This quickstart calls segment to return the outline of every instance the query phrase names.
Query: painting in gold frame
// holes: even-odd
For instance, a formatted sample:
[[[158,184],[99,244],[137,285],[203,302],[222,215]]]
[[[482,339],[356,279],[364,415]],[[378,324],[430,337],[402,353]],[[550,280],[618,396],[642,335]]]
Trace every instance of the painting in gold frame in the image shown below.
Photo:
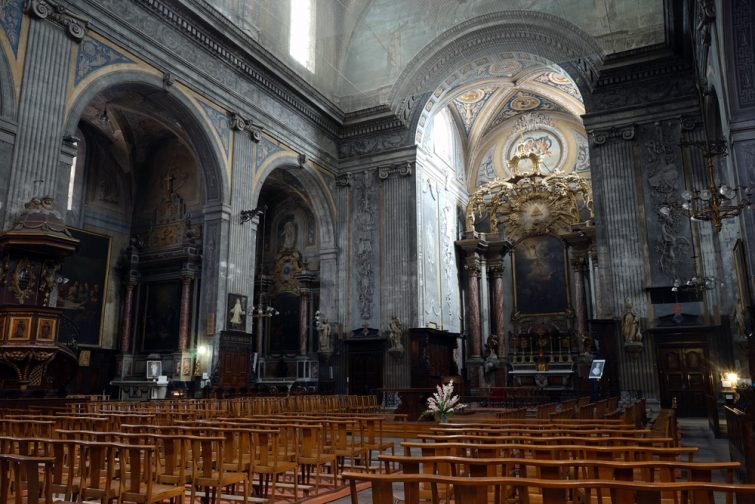
[[[54,341],[56,336],[57,326],[57,319],[53,318],[39,318],[37,322],[37,328],[36,341]]]
[[[512,263],[514,290],[514,318],[544,315],[564,315],[571,313],[566,252],[563,241],[554,235],[534,235],[523,239],[517,245],[512,254]]]
[[[26,316],[20,317],[16,316],[10,316],[10,331],[8,337],[11,340],[29,340],[31,335],[32,316]]]

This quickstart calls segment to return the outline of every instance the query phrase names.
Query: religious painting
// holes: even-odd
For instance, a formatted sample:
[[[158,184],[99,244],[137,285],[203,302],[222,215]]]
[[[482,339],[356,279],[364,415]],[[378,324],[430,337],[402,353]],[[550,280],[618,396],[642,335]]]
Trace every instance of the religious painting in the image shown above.
[[[515,156],[524,156],[531,153],[536,154],[540,160],[539,167],[542,173],[550,173],[559,168],[562,161],[562,149],[560,140],[552,132],[540,129],[524,133],[519,142],[514,142],[509,149],[507,161],[511,159]],[[518,170],[520,174],[530,172],[533,170],[526,170],[524,164]]]
[[[248,297],[243,295],[228,293],[227,318],[227,329],[231,330],[246,331],[246,321]]]
[[[68,228],[74,238],[79,239],[79,246],[76,253],[62,260],[61,275],[63,281],[58,288],[57,307],[63,309],[63,315],[70,320],[73,324],[61,324],[59,337],[61,341],[76,341],[81,346],[99,346],[100,344],[107,283],[108,279],[111,240],[108,236],[78,229]]]
[[[733,250],[733,259],[735,267],[738,287],[739,298],[743,308],[747,308],[752,305],[749,283],[749,273],[746,261],[746,251],[743,243],[741,239],[738,239]]]
[[[11,316],[10,319],[10,332],[7,339],[14,340],[26,340],[30,339],[31,331],[32,317],[26,316],[21,317]]]
[[[57,319],[53,318],[43,318],[42,317],[38,318],[36,341],[54,341],[56,335],[57,323]]]
[[[181,280],[168,280],[170,281],[155,282],[144,285],[141,297],[141,313],[140,324],[142,351],[149,352],[169,352],[176,351],[178,347],[178,339],[180,312]]]
[[[551,314],[565,314],[569,308],[569,299],[567,277],[566,256],[563,242],[555,236],[549,235],[538,235],[523,239],[516,247],[513,256],[514,294],[514,312],[516,316]]]
[[[157,380],[162,374],[162,362],[158,360],[148,360],[146,364],[146,379]]]

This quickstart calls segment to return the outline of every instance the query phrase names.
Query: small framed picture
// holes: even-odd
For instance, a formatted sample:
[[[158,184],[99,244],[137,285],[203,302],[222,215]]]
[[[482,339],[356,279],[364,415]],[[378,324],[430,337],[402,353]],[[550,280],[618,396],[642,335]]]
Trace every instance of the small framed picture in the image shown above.
[[[605,359],[596,359],[592,361],[588,379],[600,380],[602,376],[604,371],[605,363]]]
[[[162,374],[162,361],[156,360],[148,360],[146,367],[146,379],[152,379],[157,380]]]

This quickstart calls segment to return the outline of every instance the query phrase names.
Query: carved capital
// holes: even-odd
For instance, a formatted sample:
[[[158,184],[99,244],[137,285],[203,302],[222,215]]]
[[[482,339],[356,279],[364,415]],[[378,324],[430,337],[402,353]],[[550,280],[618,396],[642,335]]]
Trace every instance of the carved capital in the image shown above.
[[[487,270],[489,274],[495,278],[502,278],[504,274],[505,269],[503,265],[499,263],[500,264],[492,264],[487,267]]]
[[[239,114],[235,112],[231,114],[230,121],[230,128],[235,131],[248,132],[252,140],[257,144],[261,139],[261,133],[264,128],[260,125],[256,124],[250,119],[248,120],[244,118]]]
[[[378,167],[378,178],[381,180],[385,180],[389,178],[392,174],[396,174],[400,176],[407,176],[411,175],[414,164],[414,162],[409,161],[396,164]]]
[[[297,159],[299,168],[303,168],[307,162],[307,155],[304,153],[299,153]]]
[[[467,262],[464,266],[464,270],[467,271],[470,277],[480,277],[481,273],[481,265],[479,260],[474,259]]]
[[[337,187],[351,187],[352,183],[352,180],[351,173],[345,173],[347,174],[343,174],[336,176],[335,181]]]
[[[71,13],[63,6],[52,0],[27,0],[26,8],[26,12],[33,18],[41,20],[47,19],[59,25],[65,29],[67,35],[74,41],[79,42],[86,36],[89,22],[87,19],[75,15]]]
[[[599,146],[604,144],[613,139],[620,139],[626,141],[632,141],[635,137],[635,126],[633,125],[619,128],[612,127],[608,129],[596,130],[591,130],[589,133],[593,146]]]

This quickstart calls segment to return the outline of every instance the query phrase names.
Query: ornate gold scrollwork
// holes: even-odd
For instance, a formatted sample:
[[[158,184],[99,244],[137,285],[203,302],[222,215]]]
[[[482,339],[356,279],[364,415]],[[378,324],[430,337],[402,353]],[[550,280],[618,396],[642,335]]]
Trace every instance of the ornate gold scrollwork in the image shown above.
[[[516,241],[526,236],[536,234],[569,232],[572,226],[591,220],[593,215],[591,186],[588,181],[576,174],[559,172],[548,174],[541,174],[539,158],[535,153],[516,156],[509,162],[513,175],[508,180],[496,179],[478,188],[472,195],[466,209],[466,232],[475,232],[475,216],[488,215],[490,226],[489,233],[497,233],[502,223],[507,240]]]

